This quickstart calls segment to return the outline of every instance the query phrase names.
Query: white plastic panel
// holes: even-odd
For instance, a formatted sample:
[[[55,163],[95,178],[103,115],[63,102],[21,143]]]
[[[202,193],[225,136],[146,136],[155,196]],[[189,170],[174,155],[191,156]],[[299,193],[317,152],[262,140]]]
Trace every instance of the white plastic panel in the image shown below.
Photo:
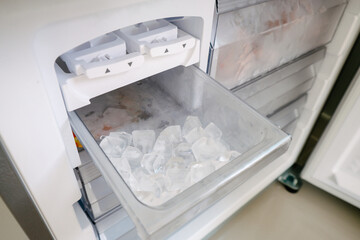
[[[306,166],[302,174],[303,178],[317,186],[360,208],[360,152],[359,148],[360,140],[360,71],[357,75],[339,106],[331,121],[317,145],[313,153],[310,157]]]

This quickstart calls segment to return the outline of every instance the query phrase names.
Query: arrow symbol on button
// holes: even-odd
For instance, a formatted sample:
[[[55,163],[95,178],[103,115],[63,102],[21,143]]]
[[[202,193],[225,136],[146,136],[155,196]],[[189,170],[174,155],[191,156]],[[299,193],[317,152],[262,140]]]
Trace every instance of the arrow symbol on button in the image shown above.
[[[131,66],[133,62],[129,62],[128,64],[131,68]]]
[[[166,48],[165,50],[164,54],[165,53],[169,52],[168,48],[167,50]]]
[[[186,42],[185,44],[182,44],[183,48],[187,47],[186,46]]]
[[[105,72],[105,73],[109,73],[111,71],[107,68]]]

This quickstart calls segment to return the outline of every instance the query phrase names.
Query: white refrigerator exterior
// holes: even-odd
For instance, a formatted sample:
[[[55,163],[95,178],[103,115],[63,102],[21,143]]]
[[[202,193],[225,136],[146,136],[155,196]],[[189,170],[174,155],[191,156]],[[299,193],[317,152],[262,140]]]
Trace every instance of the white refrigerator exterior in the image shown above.
[[[82,197],[72,169],[80,164],[73,140],[66,110],[55,74],[54,63],[56,57],[81,43],[98,36],[100,27],[104,33],[126,26],[126,22],[135,23],[160,18],[176,16],[199,16],[200,9],[204,24],[204,30],[199,37],[202,41],[199,67],[203,70],[207,67],[207,51],[210,40],[213,6],[206,1],[167,1],[157,0],[147,1],[143,0],[125,1],[63,1],[54,3],[47,1],[26,2],[10,1],[3,3],[0,10],[2,34],[0,40],[1,57],[0,116],[0,139],[12,159],[25,186],[54,238],[59,239],[96,239],[93,227],[77,202]],[[293,139],[288,151],[281,157],[274,161],[233,191],[194,219],[172,235],[171,239],[200,239],[208,234],[267,186],[294,163],[328,95],[359,32],[360,26],[360,1],[350,0],[331,43],[327,47],[327,52],[314,85],[309,93],[307,102],[293,135]]]

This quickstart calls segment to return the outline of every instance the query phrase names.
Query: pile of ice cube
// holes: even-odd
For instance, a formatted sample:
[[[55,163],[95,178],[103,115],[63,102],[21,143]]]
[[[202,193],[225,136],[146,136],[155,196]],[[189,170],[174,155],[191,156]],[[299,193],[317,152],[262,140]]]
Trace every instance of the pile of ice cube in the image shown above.
[[[238,157],[240,153],[230,150],[229,145],[222,140],[222,131],[213,123],[208,124],[204,129],[199,119],[197,116],[188,116],[182,128],[178,125],[168,126],[161,132],[157,138],[154,130],[135,130],[131,134],[124,132],[112,132],[107,136],[103,137],[100,146],[138,199],[149,205],[160,205],[184,190],[193,184],[199,181],[234,158]]]

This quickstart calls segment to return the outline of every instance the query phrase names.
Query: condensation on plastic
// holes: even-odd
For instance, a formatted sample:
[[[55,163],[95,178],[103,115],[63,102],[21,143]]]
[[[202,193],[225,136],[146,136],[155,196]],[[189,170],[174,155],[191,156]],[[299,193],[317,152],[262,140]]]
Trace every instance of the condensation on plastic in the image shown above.
[[[218,23],[214,46],[212,63],[210,71],[210,75],[229,89],[242,84],[302,55],[320,46],[323,46],[331,40],[343,11],[346,4],[346,0],[274,0],[218,15]]]

